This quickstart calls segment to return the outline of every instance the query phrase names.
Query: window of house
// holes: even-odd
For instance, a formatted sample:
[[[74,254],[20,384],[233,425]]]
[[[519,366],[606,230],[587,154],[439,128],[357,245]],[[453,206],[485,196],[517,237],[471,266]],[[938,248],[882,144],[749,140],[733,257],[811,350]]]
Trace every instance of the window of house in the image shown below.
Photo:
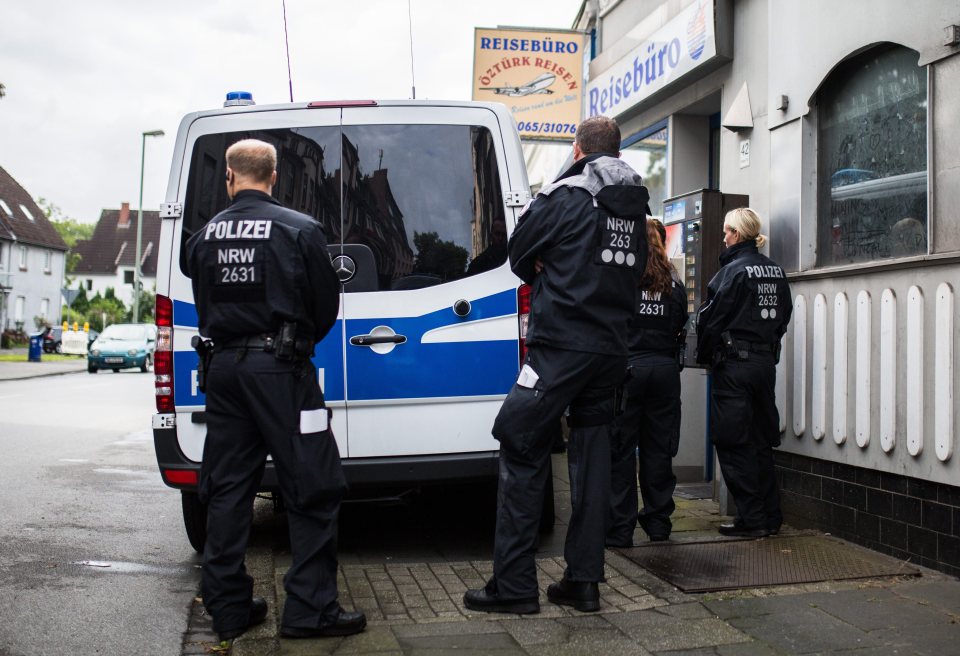
[[[828,77],[818,95],[818,264],[823,266],[847,264],[926,254],[928,250],[927,223],[927,71],[917,65],[919,53],[897,45],[884,45],[845,61]]]
[[[26,300],[24,296],[17,296],[14,307],[14,318],[15,322],[22,324],[23,320],[25,304],[25,300]]]
[[[47,318],[49,311],[49,305],[50,303],[48,298],[41,299],[39,316],[43,319]]]
[[[91,279],[86,279],[85,284],[87,292],[88,291],[92,291],[93,284],[93,280]]]
[[[134,270],[124,270],[124,284],[128,284],[132,285],[134,282]]]
[[[33,222],[36,220],[30,211],[24,204],[19,204],[20,208],[30,221]]]
[[[639,138],[627,139],[622,149],[621,158],[625,161],[640,174],[650,194],[649,206],[653,215],[662,217],[663,211],[663,201],[666,195],[667,183],[667,155],[668,129],[665,122],[639,134]]]
[[[7,216],[13,217],[12,211],[7,203],[2,199],[0,199],[0,207]]]
[[[27,269],[27,246],[19,246],[19,267],[22,271]]]
[[[52,267],[52,251],[46,250],[44,253],[44,272],[50,274]]]

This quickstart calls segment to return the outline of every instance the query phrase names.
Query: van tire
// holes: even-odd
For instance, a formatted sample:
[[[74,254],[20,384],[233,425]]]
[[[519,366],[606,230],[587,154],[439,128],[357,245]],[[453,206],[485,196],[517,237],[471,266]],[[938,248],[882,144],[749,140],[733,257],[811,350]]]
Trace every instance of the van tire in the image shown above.
[[[189,542],[198,554],[203,554],[207,533],[206,525],[207,519],[207,507],[200,502],[198,494],[194,492],[181,491],[182,508],[184,523]]]
[[[539,533],[550,533],[553,531],[556,517],[555,512],[554,483],[553,478],[552,461],[545,487],[539,527]]]
[[[140,371],[143,373],[147,373],[152,367],[152,357],[148,354],[145,358],[143,362],[140,367]]]
[[[88,365],[88,373],[95,374],[99,371],[97,367],[92,365]]]

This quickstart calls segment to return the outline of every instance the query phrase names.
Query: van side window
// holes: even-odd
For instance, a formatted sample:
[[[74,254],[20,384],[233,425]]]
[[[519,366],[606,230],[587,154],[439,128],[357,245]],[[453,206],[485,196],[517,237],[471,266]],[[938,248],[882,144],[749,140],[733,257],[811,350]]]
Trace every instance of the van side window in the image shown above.
[[[455,125],[400,125],[351,125],[335,126],[227,133],[200,137],[195,144],[185,200],[181,254],[189,237],[226,206],[224,151],[229,145],[243,138],[258,138],[276,145],[278,153],[278,182],[272,194],[285,206],[308,214],[322,223],[332,253],[347,253],[355,262],[356,280],[344,286],[347,292],[393,291],[422,288],[482,273],[502,265],[507,260],[505,211],[493,138],[485,127]]]

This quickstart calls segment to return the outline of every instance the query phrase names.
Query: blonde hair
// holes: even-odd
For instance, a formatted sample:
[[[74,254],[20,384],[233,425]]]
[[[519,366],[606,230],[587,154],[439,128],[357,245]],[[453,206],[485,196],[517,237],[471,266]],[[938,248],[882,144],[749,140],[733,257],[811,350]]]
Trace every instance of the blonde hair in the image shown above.
[[[761,224],[762,223],[759,215],[755,210],[745,207],[730,210],[725,216],[724,221],[724,225],[730,227],[740,234],[741,238],[746,241],[755,240],[758,248],[762,248],[766,244],[767,240],[766,235],[760,234]]]

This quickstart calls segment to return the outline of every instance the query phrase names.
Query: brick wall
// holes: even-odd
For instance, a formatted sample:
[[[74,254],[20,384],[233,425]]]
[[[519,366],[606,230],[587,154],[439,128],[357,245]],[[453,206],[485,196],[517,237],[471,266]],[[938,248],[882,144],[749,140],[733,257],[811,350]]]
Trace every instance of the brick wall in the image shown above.
[[[954,486],[776,451],[777,478],[780,485],[785,522],[795,528],[813,528],[830,533],[881,552],[956,576],[960,576],[960,487]]]

